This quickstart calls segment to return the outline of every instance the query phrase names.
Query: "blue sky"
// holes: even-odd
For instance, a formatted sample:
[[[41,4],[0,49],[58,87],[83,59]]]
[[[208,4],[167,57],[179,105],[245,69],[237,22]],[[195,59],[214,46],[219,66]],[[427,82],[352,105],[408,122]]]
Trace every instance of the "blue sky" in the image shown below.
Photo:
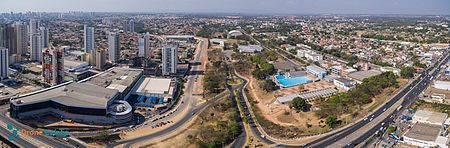
[[[210,12],[231,13],[272,14],[409,14],[438,15],[443,14],[450,15],[450,0],[0,0],[0,12],[15,12],[38,11],[42,12],[47,11],[56,12],[79,11],[112,12],[175,12],[198,13]]]

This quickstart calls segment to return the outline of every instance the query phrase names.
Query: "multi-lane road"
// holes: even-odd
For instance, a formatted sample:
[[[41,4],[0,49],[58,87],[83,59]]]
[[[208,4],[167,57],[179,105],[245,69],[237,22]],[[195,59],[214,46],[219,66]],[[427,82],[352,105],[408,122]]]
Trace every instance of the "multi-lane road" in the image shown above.
[[[28,136],[24,137],[24,135],[19,135],[19,137],[14,138],[14,141],[21,147],[50,147],[59,148],[74,147],[70,145],[71,144],[61,142],[57,140],[55,140],[56,138],[55,137],[45,136]],[[11,118],[5,115],[8,113],[9,105],[4,105],[0,107],[0,120],[3,122],[0,124],[10,124],[14,126],[14,128],[21,129],[30,130],[34,130],[33,128],[22,124]],[[0,132],[2,135],[10,135],[11,133],[12,132],[5,128],[7,127],[3,125],[0,128]]]

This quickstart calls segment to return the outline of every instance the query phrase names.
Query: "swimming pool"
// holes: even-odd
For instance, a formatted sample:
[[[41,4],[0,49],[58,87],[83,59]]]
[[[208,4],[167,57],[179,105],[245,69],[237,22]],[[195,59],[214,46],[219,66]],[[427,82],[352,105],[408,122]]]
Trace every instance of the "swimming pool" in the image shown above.
[[[307,83],[312,81],[305,77],[289,78],[287,78],[283,75],[278,75],[276,76],[275,77],[278,83],[282,85],[282,87],[288,87],[297,85]]]

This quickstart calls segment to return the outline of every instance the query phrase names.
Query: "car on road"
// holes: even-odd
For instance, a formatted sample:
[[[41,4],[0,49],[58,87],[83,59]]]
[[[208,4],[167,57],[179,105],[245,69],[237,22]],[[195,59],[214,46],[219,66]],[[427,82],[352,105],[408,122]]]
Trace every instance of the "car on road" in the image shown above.
[[[68,142],[70,140],[67,138],[61,138],[65,141]]]
[[[372,118],[371,117],[369,121],[372,121],[374,119]]]

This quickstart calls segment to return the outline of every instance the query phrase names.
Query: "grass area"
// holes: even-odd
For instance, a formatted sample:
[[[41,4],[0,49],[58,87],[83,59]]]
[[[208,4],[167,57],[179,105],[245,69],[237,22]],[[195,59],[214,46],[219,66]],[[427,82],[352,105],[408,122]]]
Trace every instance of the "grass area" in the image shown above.
[[[228,79],[227,83],[230,85],[238,85],[242,83],[242,80],[238,78],[233,75],[230,75],[230,77],[232,78]]]
[[[110,134],[105,130],[98,132],[98,135],[94,136],[86,137],[80,137],[79,139],[87,143],[99,144],[100,145],[105,145],[111,141],[119,140],[120,139],[119,134]]]

